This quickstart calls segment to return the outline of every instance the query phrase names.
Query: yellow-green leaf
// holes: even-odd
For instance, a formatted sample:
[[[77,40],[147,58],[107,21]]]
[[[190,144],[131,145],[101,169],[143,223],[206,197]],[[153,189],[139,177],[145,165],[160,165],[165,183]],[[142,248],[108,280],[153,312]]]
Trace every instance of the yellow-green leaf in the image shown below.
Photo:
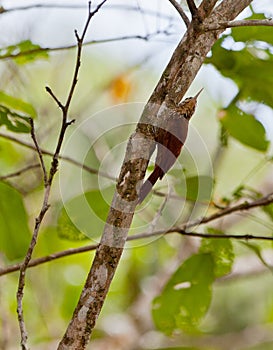
[[[265,152],[268,148],[269,142],[266,138],[266,134],[264,126],[252,115],[244,112],[235,105],[231,103],[228,108],[221,111],[219,113],[220,122],[227,131],[229,135],[236,139],[240,142],[257,150]]]
[[[15,189],[9,185],[3,182],[0,182],[0,251],[10,260],[21,258],[25,255],[28,246],[30,241],[31,234],[28,225],[28,221],[27,216],[22,199],[21,194]]]
[[[7,94],[3,91],[0,91],[0,105],[4,106],[14,112],[18,112],[23,113],[24,116],[27,117],[35,118],[37,115],[36,111],[32,105],[22,100]]]
[[[192,256],[179,267],[170,279],[160,296],[156,297],[153,301],[152,310],[152,314],[154,322],[157,328],[162,332],[170,335],[178,331],[193,331],[197,329],[200,321],[205,315],[210,305],[212,294],[212,284],[214,280],[214,261],[212,255],[206,253],[204,254],[197,254]]]

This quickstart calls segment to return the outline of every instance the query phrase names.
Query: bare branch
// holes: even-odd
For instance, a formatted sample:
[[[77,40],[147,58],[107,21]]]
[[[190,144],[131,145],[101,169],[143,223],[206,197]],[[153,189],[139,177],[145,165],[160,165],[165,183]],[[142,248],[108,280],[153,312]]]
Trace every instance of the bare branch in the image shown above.
[[[45,88],[46,90],[56,103],[61,110],[63,111],[64,107],[63,105],[56,96],[53,92],[51,88],[47,86]]]
[[[61,159],[74,165],[83,169],[89,173],[92,174],[99,175],[101,176],[115,181],[117,179],[116,178],[106,173],[93,168],[86,165],[70,157],[62,155],[59,155],[59,159]],[[7,139],[18,144],[22,146],[30,149],[34,151],[36,151],[36,147],[31,144],[27,142],[20,140],[13,136],[0,133],[0,137]],[[42,148],[40,148],[42,154],[53,157],[54,153],[49,151]]]
[[[87,5],[76,4],[78,5],[68,4],[34,4],[30,5],[22,6],[17,7],[9,8],[0,7],[0,14],[7,14],[11,12],[21,11],[25,11],[33,9],[61,9],[61,10],[65,9],[80,10],[84,8],[85,10],[86,6]],[[121,10],[134,12],[138,12],[139,10],[139,6],[128,5],[124,4],[112,4],[110,5],[106,6],[105,5],[104,10],[116,10],[121,11]],[[148,15],[158,17],[169,20],[173,20],[173,17],[165,14],[164,13],[147,8],[147,10],[145,7],[145,14]]]
[[[42,207],[38,216],[35,221],[35,225],[32,237],[27,253],[23,262],[20,267],[20,271],[18,283],[17,294],[17,309],[18,319],[21,336],[21,344],[22,350],[28,350],[27,341],[28,337],[25,323],[24,318],[23,305],[23,301],[25,282],[25,276],[27,268],[32,256],[33,251],[36,245],[38,235],[41,223],[46,213],[49,208],[48,200],[50,191],[50,186],[47,184],[45,191]]]
[[[47,172],[46,170],[44,161],[42,152],[41,151],[40,147],[37,140],[34,127],[34,122],[32,118],[30,118],[31,130],[31,136],[33,140],[36,150],[37,151],[41,166],[43,174],[45,188],[47,185],[48,178],[47,176]]]
[[[22,168],[22,169],[16,171],[9,174],[0,176],[0,180],[7,180],[7,179],[19,176],[24,173],[36,168],[40,168],[40,163],[34,163],[36,164],[31,164],[27,166]]]
[[[188,18],[180,4],[175,0],[169,0],[170,2],[174,7],[180,15],[184,22],[187,28],[189,26],[190,22]]]
[[[259,236],[248,234],[222,234],[210,234],[206,233],[190,232],[186,232],[183,230],[178,230],[175,232],[177,232],[184,236],[197,237],[201,238],[220,239],[225,239],[244,240],[248,241],[251,240],[258,240],[269,241],[273,241],[273,237],[271,236]]]
[[[207,26],[204,26],[204,30],[217,30],[225,28],[241,27],[250,26],[273,26],[273,22],[272,18],[267,18],[269,19],[257,20],[243,20],[229,21],[223,22],[219,21],[219,22],[215,24],[211,24]]]
[[[34,131],[33,120],[31,123],[31,135],[34,141],[36,151],[38,152],[44,175],[45,187],[43,203],[39,214],[35,221],[35,225],[30,244],[23,262],[20,267],[20,271],[18,283],[17,296],[17,309],[18,319],[21,336],[21,344],[22,350],[28,350],[27,341],[28,337],[24,318],[23,305],[23,300],[25,284],[25,279],[26,271],[29,265],[38,237],[41,224],[45,215],[49,208],[49,198],[52,182],[58,167],[60,152],[64,139],[65,133],[67,128],[74,120],[68,122],[68,111],[75,89],[77,83],[81,60],[82,44],[91,19],[97,12],[105,2],[107,0],[104,0],[95,10],[91,12],[91,2],[89,2],[88,18],[84,27],[82,35],[80,38],[77,36],[78,45],[77,58],[71,85],[65,105],[63,105],[49,87],[47,90],[54,100],[62,110],[62,123],[55,151],[52,160],[49,175],[46,172],[43,160],[42,152],[37,142]]]
[[[161,34],[167,35],[171,35],[170,34],[168,29],[158,30],[154,32],[152,32],[146,35],[129,35],[111,38],[105,39],[101,39],[86,41],[86,42],[81,45],[83,46],[87,46],[97,44],[109,43],[118,41],[133,40],[135,39],[147,41]],[[0,56],[0,60],[13,59],[42,52],[53,52],[64,51],[77,48],[77,44],[71,44],[73,45],[68,45],[57,47],[41,47],[36,49],[32,49],[27,51],[20,52],[13,54],[5,54]]]
[[[269,194],[256,200],[252,201],[246,201],[237,205],[231,207],[227,207],[215,213],[201,219],[199,219],[189,222],[184,225],[184,228],[188,227],[187,228],[195,226],[197,224],[204,224],[235,212],[249,210],[256,207],[265,206],[270,204],[273,203],[273,193],[269,193]]]
[[[269,241],[273,241],[273,236],[260,236],[249,234],[214,234],[194,232],[187,232],[182,229],[178,227],[174,227],[166,231],[162,230],[137,234],[127,237],[127,242],[132,241],[170,234],[174,233],[178,233],[184,236],[188,236],[194,238],[224,239],[242,240],[246,241],[253,240]],[[94,244],[76,248],[72,248],[62,251],[58,252],[42,257],[31,260],[27,268],[35,267],[39,265],[53,261],[62,258],[73,255],[75,255],[92,251],[98,248],[98,244]],[[20,270],[21,264],[19,263],[4,268],[0,268],[0,276],[12,273]]]
[[[191,13],[193,18],[197,15],[198,10],[195,4],[194,0],[186,0],[187,2],[188,7]]]
[[[69,249],[55,253],[42,257],[34,259],[31,260],[28,266],[28,268],[34,267],[44,263],[50,262],[54,260],[69,256],[86,252],[89,252],[97,248],[97,245],[88,245],[83,247],[73,248]],[[6,268],[1,268],[0,271],[0,276],[14,272],[20,270],[21,264],[19,263],[17,264],[11,265]]]

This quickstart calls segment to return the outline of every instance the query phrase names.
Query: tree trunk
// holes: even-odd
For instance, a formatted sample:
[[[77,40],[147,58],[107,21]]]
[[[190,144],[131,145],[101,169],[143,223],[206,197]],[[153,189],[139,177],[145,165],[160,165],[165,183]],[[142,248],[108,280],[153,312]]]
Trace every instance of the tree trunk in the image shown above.
[[[100,243],[97,249],[93,263],[71,321],[58,347],[59,350],[70,349],[78,350],[85,349],[102,307],[115,272],[118,265],[133,217],[138,198],[138,191],[145,174],[148,163],[155,146],[155,126],[162,126],[171,116],[173,109],[181,100],[191,84],[203,63],[208,53],[224,29],[209,31],[207,26],[224,21],[231,21],[250,4],[252,0],[224,0],[215,8],[216,0],[203,0],[197,13],[193,13],[193,18],[182,39],[175,50],[169,63],[144,109],[136,130],[129,139],[126,152],[111,207]]]

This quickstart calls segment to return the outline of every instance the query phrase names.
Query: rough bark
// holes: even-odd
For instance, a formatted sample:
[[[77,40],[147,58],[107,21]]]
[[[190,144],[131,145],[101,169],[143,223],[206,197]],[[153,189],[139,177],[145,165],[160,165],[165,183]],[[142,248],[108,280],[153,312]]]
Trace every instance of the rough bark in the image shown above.
[[[199,8],[198,16],[194,16],[186,32],[174,52],[159,82],[145,107],[136,130],[129,139],[124,161],[121,170],[116,189],[101,241],[97,249],[93,263],[71,321],[59,345],[58,350],[72,349],[77,350],[85,349],[89,341],[91,334],[104,302],[111,282],[120,259],[133,216],[138,197],[137,193],[145,174],[149,159],[154,149],[155,125],[160,126],[171,117],[172,110],[181,100],[194,79],[208,53],[224,29],[210,31],[206,29],[209,25],[225,21],[231,21],[253,1],[251,0],[225,0],[214,9],[216,1],[210,0],[203,0]]]

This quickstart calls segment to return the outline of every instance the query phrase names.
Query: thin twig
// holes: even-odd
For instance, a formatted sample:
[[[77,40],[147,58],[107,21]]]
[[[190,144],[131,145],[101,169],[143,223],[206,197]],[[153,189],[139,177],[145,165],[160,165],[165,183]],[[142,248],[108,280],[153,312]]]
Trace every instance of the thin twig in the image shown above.
[[[78,254],[86,252],[89,252],[96,249],[98,245],[88,245],[83,247],[73,248],[69,249],[55,253],[42,257],[34,259],[31,260],[28,266],[28,268],[34,267],[39,265],[45,263],[58,259],[72,255]],[[0,271],[0,276],[14,272],[20,270],[20,268],[21,264],[19,263],[17,264],[11,265],[6,268],[1,268]]]
[[[257,200],[250,202],[246,202],[234,206],[221,209],[215,213],[206,217],[190,222],[187,225],[181,225],[181,227],[173,227],[168,230],[160,230],[152,232],[145,232],[127,237],[127,241],[149,238],[153,237],[177,232],[183,235],[202,238],[212,238],[244,240],[273,240],[273,236],[259,236],[247,234],[242,235],[238,234],[229,234],[221,235],[204,233],[190,232],[185,231],[185,226],[188,228],[196,225],[197,223],[202,224],[210,222],[224,216],[244,210],[248,210],[255,207],[268,205],[273,203],[273,193],[271,193]],[[97,248],[97,245],[90,245],[82,247],[70,249],[32,260],[29,264],[29,267],[31,267],[67,256],[85,252],[93,250]],[[21,264],[16,264],[0,270],[0,276],[6,274],[16,271],[20,269]]]
[[[189,27],[190,23],[190,22],[181,5],[175,0],[169,0],[170,2],[180,15],[184,22],[187,28]]]
[[[82,45],[90,20],[106,0],[104,0],[92,13],[91,8],[91,2],[89,2],[88,17],[81,37],[77,36],[78,50],[77,55],[76,64],[71,85],[66,103],[64,106],[49,87],[46,88],[47,91],[62,110],[62,123],[55,151],[52,160],[49,175],[47,175],[43,161],[42,151],[41,150],[36,139],[32,122],[31,135],[34,141],[35,147],[40,159],[44,173],[45,185],[45,189],[43,203],[39,214],[35,221],[35,226],[28,250],[24,260],[20,267],[20,271],[18,283],[17,296],[17,309],[18,319],[21,336],[21,344],[22,350],[28,350],[27,341],[28,337],[24,318],[23,305],[23,301],[26,271],[29,265],[34,249],[36,245],[41,224],[46,213],[49,207],[49,196],[53,179],[57,171],[60,152],[64,139],[65,133],[67,128],[74,120],[68,122],[68,112],[78,79],[80,64]]]
[[[152,221],[149,228],[149,232],[153,232],[153,231],[156,226],[156,225],[160,219],[160,218],[162,215],[162,213],[168,201],[169,195],[168,195],[164,197],[164,201],[163,202],[160,206],[157,212],[156,212]]]
[[[233,206],[227,207],[208,216],[201,219],[194,220],[190,222],[184,224],[184,228],[187,227],[187,228],[192,227],[198,224],[204,224],[209,222],[220,218],[235,212],[248,210],[256,207],[265,206],[270,204],[273,203],[273,193],[269,193],[269,194],[256,200],[252,201],[245,201],[242,203]]]
[[[34,126],[34,122],[32,118],[30,118],[31,132],[31,136],[33,140],[36,150],[38,154],[42,170],[43,174],[45,188],[47,186],[48,176],[47,178],[47,173],[42,153],[36,137]]]
[[[50,87],[46,86],[45,88],[46,90],[56,103],[59,107],[62,111],[64,107],[63,105],[56,96],[53,92]]]
[[[59,159],[61,159],[70,163],[85,170],[86,171],[91,174],[99,175],[101,176],[115,181],[117,179],[116,178],[106,173],[93,168],[86,165],[70,157],[62,155],[59,155]],[[6,134],[0,133],[0,137],[7,139],[18,144],[22,146],[30,149],[34,151],[36,151],[36,147],[31,144],[25,141],[20,140],[13,136]],[[54,153],[49,151],[42,148],[40,148],[42,154],[53,157]]]
[[[194,0],[186,0],[187,2],[188,7],[192,15],[192,17],[195,17],[197,14],[198,10],[195,4]]]
[[[7,180],[7,179],[19,176],[24,173],[28,171],[33,169],[38,168],[40,167],[40,163],[34,163],[36,164],[31,164],[27,166],[22,168],[22,169],[16,171],[5,175],[0,176],[0,180]]]
[[[176,230],[176,232],[184,236],[197,237],[201,238],[220,239],[227,239],[244,240],[248,241],[249,240],[262,240],[273,241],[273,237],[271,236],[259,236],[248,234],[212,234],[206,233],[190,232],[186,232],[183,230]]]
[[[62,10],[65,9],[80,10],[84,8],[85,10],[86,6],[87,5],[76,4],[78,5],[68,4],[34,4],[30,5],[22,6],[17,7],[9,8],[0,7],[0,14],[7,14],[10,12],[23,11],[35,9],[58,9]],[[127,11],[136,12],[140,11],[138,6],[118,4],[112,4],[110,5],[106,6],[105,5],[104,10],[116,10],[120,11],[122,10]],[[151,16],[160,17],[167,20],[173,20],[173,17],[169,15],[156,11],[152,9],[145,8],[145,14]]]
[[[17,310],[19,326],[21,337],[21,346],[23,350],[28,350],[27,341],[28,338],[26,326],[24,319],[23,302],[25,282],[25,276],[28,265],[32,257],[32,254],[37,241],[38,234],[40,226],[44,216],[49,208],[48,199],[49,197],[50,187],[48,184],[48,178],[43,158],[43,155],[40,149],[35,133],[34,127],[34,123],[32,117],[29,120],[31,127],[31,131],[30,131],[35,147],[37,153],[39,158],[43,174],[45,190],[43,204],[39,214],[35,221],[35,225],[33,233],[30,244],[27,251],[26,255],[20,267],[20,272],[18,281],[17,296]]]
[[[105,39],[100,39],[87,41],[81,46],[87,46],[97,44],[109,43],[118,41],[133,40],[135,39],[147,41],[152,39],[152,38],[161,34],[168,35],[172,34],[166,29],[162,30],[157,30],[154,32],[150,33],[146,35],[128,35],[117,37]],[[15,53],[0,55],[0,60],[10,59],[14,59],[43,52],[47,52],[64,51],[77,48],[77,44],[70,44],[72,45],[68,45],[57,47],[42,47],[29,50],[16,53]],[[0,53],[1,51],[3,49],[0,49]]]
[[[23,305],[23,301],[25,282],[25,274],[32,256],[33,251],[36,245],[38,235],[41,223],[46,213],[49,208],[48,200],[50,191],[50,186],[47,184],[45,191],[42,207],[38,216],[35,221],[35,225],[33,233],[29,247],[27,253],[23,262],[20,267],[20,272],[18,281],[17,296],[17,309],[18,319],[21,336],[21,344],[22,350],[28,350],[27,341],[28,337],[25,323],[24,318]]]
[[[167,231],[163,230],[148,232],[133,235],[127,237],[127,242],[132,241],[170,234],[174,233],[178,233],[184,236],[189,236],[195,238],[224,239],[243,240],[247,241],[252,240],[273,241],[273,236],[260,236],[249,234],[214,234],[194,232],[187,232],[182,229],[178,227],[173,227]],[[62,251],[58,252],[42,257],[31,260],[28,266],[28,268],[34,267],[42,264],[73,255],[89,252],[98,248],[98,244],[94,244],[76,248],[72,248]],[[21,263],[19,263],[0,269],[0,276],[12,273],[20,270]]]
[[[81,37],[78,34],[77,30],[75,30],[75,34],[77,41],[77,46],[78,48],[75,68],[71,85],[69,91],[67,99],[65,105],[62,105],[58,99],[55,96],[51,89],[47,87],[47,91],[51,93],[54,99],[57,104],[61,109],[63,114],[62,119],[62,124],[55,152],[52,160],[49,178],[50,185],[57,170],[58,166],[58,161],[62,144],[67,127],[74,121],[68,121],[68,111],[78,80],[79,71],[81,64],[81,55],[83,43],[89,24],[94,15],[95,15],[107,0],[103,0],[96,8],[94,11],[91,11],[91,1],[89,1],[88,6],[88,16]]]
[[[216,24],[211,24],[207,26],[204,27],[204,30],[207,31],[212,31],[221,29],[226,28],[239,27],[258,26],[273,26],[273,22],[272,18],[267,18],[269,19],[257,20],[239,20],[233,21],[219,22]]]

